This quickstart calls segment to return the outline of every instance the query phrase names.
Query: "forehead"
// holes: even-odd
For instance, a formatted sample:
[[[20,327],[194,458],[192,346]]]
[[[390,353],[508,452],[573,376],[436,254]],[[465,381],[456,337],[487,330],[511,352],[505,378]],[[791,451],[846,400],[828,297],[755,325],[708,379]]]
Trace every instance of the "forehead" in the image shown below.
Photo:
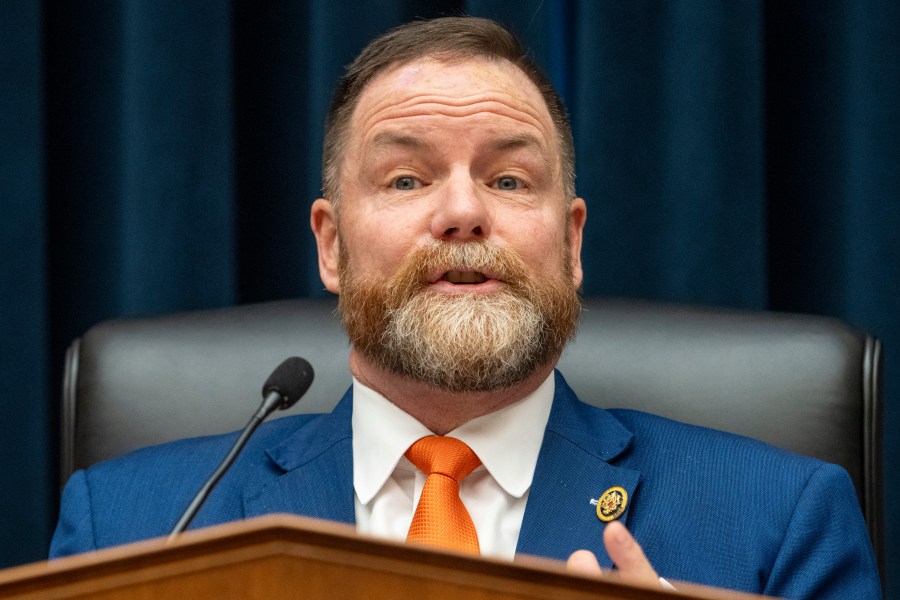
[[[526,129],[531,134],[543,138],[549,147],[555,149],[555,127],[543,98],[534,83],[517,67],[508,61],[476,58],[448,62],[432,58],[424,58],[391,68],[374,78],[367,86],[361,95],[351,119],[351,136],[356,136],[359,141],[370,139],[376,132],[392,125],[411,126],[430,117],[442,119],[441,123],[450,123],[454,120],[468,124],[486,120],[492,124]]]

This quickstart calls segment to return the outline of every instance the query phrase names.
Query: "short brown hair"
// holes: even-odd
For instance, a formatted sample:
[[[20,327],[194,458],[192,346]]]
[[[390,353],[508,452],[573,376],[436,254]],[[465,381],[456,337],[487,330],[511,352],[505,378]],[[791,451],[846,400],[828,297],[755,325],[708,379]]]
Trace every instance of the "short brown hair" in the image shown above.
[[[563,104],[547,76],[526,53],[516,36],[504,27],[492,20],[470,17],[444,17],[431,20],[415,21],[392,29],[372,41],[348,67],[336,90],[326,119],[322,163],[323,190],[325,197],[336,203],[340,199],[339,174],[352,114],[364,89],[375,77],[389,68],[411,62],[424,57],[434,57],[440,60],[454,61],[477,57],[495,60],[507,60],[519,68],[536,86],[543,98],[556,129],[566,196],[569,201],[575,197],[574,172],[574,146],[570,124]]]

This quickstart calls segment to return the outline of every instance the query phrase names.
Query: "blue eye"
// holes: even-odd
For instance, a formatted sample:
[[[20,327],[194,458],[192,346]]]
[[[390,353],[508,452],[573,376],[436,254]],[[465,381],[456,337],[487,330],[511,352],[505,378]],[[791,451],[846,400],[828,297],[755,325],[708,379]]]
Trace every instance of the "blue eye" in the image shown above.
[[[396,178],[396,180],[392,183],[394,188],[400,190],[411,190],[416,188],[416,182],[415,178],[407,176]]]
[[[515,190],[519,188],[519,182],[516,178],[512,177],[501,177],[496,181],[497,188],[501,190],[510,191]]]

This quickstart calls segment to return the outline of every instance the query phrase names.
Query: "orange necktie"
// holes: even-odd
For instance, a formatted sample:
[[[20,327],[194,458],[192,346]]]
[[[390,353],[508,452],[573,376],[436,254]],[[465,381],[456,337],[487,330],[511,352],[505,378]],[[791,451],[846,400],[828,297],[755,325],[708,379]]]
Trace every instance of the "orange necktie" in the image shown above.
[[[459,497],[459,483],[482,463],[465,442],[449,437],[429,436],[416,441],[404,454],[415,466],[428,475],[408,532],[407,540],[475,554],[480,553],[477,535],[472,519]]]

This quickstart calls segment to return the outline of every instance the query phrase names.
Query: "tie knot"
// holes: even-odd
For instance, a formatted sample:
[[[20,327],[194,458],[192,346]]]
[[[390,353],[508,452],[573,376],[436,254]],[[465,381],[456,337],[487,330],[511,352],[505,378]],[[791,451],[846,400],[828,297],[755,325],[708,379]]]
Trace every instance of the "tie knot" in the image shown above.
[[[455,438],[439,436],[430,436],[419,439],[408,449],[405,455],[415,466],[428,475],[439,473],[460,482],[482,463],[474,452],[463,442]]]

